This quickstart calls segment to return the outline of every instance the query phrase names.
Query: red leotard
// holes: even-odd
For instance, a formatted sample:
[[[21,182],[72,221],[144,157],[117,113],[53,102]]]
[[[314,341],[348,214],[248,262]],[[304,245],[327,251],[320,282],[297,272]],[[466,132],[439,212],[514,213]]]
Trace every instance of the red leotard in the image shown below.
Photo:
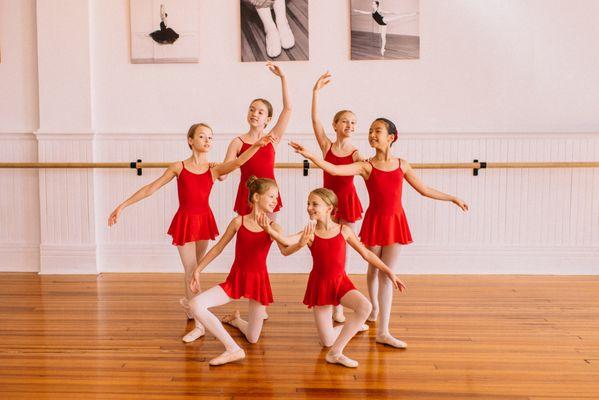
[[[200,240],[214,240],[219,233],[216,222],[209,204],[209,196],[214,182],[209,168],[205,173],[197,174],[193,173],[186,169],[184,163],[182,162],[183,167],[178,177],[177,182],[179,203],[179,207],[174,217],[168,230],[168,234],[172,236],[174,245],[181,246],[188,242],[192,242]]]
[[[407,244],[412,243],[412,238],[401,200],[402,196],[403,173],[399,159],[399,165],[397,169],[390,171],[383,171],[372,166],[372,171],[366,183],[370,201],[369,206],[365,214],[360,233],[361,242],[368,246],[386,246],[394,243]]]
[[[360,219],[363,210],[353,182],[354,176],[334,176],[323,170],[323,186],[333,191],[338,196],[338,206],[334,218],[343,220],[352,223]],[[341,157],[334,155],[330,147],[323,159],[335,165],[344,165],[353,163],[353,155],[356,150],[346,157]]]
[[[309,276],[308,282],[303,302],[310,308],[314,306],[334,305],[336,306],[340,304],[340,300],[348,291],[356,289],[347,275],[345,271],[346,242],[341,232],[340,226],[340,233],[334,237],[327,239],[321,238],[315,235],[312,244],[309,248],[313,258],[313,266]]]
[[[242,221],[236,235],[235,258],[231,270],[224,283],[219,284],[230,298],[237,299],[243,297],[257,301],[264,305],[268,305],[273,302],[273,298],[267,268],[266,261],[272,241],[269,234],[264,231],[255,232],[251,231],[244,226],[242,217]]]
[[[270,143],[261,148],[245,163],[240,167],[241,175],[234,207],[234,211],[241,215],[246,215],[250,213],[251,209],[248,198],[249,192],[245,182],[253,175],[259,178],[269,178],[275,180],[274,170],[275,154],[274,144]],[[242,142],[242,146],[238,155],[244,152],[252,146],[244,142],[239,138]],[[281,196],[279,192],[277,204],[274,210],[276,213],[282,206]]]

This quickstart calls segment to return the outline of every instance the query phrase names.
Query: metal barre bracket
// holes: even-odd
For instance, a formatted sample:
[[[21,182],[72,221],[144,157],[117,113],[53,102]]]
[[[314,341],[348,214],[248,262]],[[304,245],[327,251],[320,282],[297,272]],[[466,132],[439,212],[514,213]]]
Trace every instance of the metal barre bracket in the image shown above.
[[[142,161],[141,159],[137,159],[137,161],[135,162],[131,162],[130,164],[130,168],[135,169],[137,170],[137,174],[138,176],[142,176],[142,168],[137,166],[137,163],[141,163]]]
[[[309,161],[305,159],[303,161],[303,176],[308,176],[308,172],[310,167]]]
[[[479,163],[478,159],[474,159],[473,161],[474,163],[478,163],[480,164],[480,168],[474,168],[473,171],[473,176],[478,176],[479,169],[486,169],[487,167],[487,162],[481,162]]]

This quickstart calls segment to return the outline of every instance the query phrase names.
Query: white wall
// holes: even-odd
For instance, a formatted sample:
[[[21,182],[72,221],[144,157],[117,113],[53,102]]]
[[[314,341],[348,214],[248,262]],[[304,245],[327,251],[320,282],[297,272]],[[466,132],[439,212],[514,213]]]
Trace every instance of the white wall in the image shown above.
[[[526,160],[598,160],[599,47],[594,42],[599,33],[595,20],[599,3],[593,0],[571,2],[552,0],[420,1],[421,60],[413,61],[349,61],[349,2],[344,0],[310,1],[311,62],[284,63],[293,97],[294,115],[287,134],[310,144],[309,98],[314,79],[327,68],[334,73],[334,83],[321,94],[321,115],[327,121],[338,108],[355,109],[359,119],[357,142],[368,152],[363,135],[372,119],[382,114],[396,121],[403,135],[396,152],[411,161]],[[77,19],[63,10],[77,5],[70,0],[54,0],[54,13],[43,0],[0,0],[0,90],[0,161],[33,161],[60,140],[56,155],[73,146],[71,156],[102,161],[130,161],[139,157],[148,161],[175,160],[186,156],[184,133],[191,122],[207,121],[215,128],[217,139],[212,158],[221,159],[227,140],[246,129],[244,114],[250,98],[268,97],[280,109],[279,85],[261,63],[239,63],[238,1],[204,0],[200,2],[200,64],[132,65],[129,61],[129,6],[126,0],[90,0],[78,8]],[[462,216],[448,205],[420,199],[408,188],[405,203],[417,243],[404,251],[404,269],[411,272],[486,273],[599,273],[599,172],[595,170],[512,170],[482,171],[478,178],[472,178],[468,171],[423,171],[424,180],[440,189],[459,192],[474,206],[469,216]],[[104,224],[109,211],[120,200],[159,173],[147,170],[140,179],[131,171],[98,171],[91,175],[77,174],[77,182],[86,182],[84,216],[94,218],[81,233],[88,235],[79,247],[52,242],[51,257],[67,254],[73,261],[79,255],[96,258],[96,270],[179,270],[178,258],[165,233],[176,205],[175,184],[143,203],[127,210],[120,225],[109,231]],[[59,204],[73,173],[57,170],[38,183],[37,172],[1,170],[0,257],[0,270],[38,270],[40,237],[69,238],[46,220],[48,204]],[[303,222],[303,195],[293,199],[290,193],[303,193],[320,182],[319,173],[303,179],[297,171],[278,171],[286,205],[280,219],[292,230]],[[69,45],[76,52],[66,58],[83,61],[71,64],[51,50],[52,36],[65,34],[50,27],[62,26],[90,34]],[[224,229],[234,194],[234,180],[216,186],[212,199],[219,224]],[[38,135],[39,143],[32,134],[39,126],[40,108],[49,111],[40,118],[52,132],[92,132],[79,147],[79,137]],[[55,87],[55,81],[43,81],[48,71],[67,82],[71,73],[79,86]],[[306,261],[299,257],[286,261],[289,270],[305,270]],[[299,160],[282,147],[277,160]],[[74,108],[72,93],[83,93],[83,101]],[[230,252],[214,268],[226,269]],[[35,40],[41,31],[45,32],[40,51]],[[48,20],[36,23],[36,11]],[[38,65],[43,69],[38,86]],[[24,191],[32,201],[22,201]]]

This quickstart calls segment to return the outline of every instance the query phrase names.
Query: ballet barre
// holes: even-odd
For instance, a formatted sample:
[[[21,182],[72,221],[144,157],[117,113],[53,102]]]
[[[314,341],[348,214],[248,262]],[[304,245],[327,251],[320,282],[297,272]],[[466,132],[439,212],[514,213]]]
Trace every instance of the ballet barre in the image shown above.
[[[471,169],[474,176],[478,176],[479,169],[515,169],[538,168],[599,168],[599,161],[587,162],[576,161],[570,162],[483,162],[475,159],[473,162],[461,163],[415,163],[411,164],[412,168],[417,169]],[[66,168],[81,169],[89,168],[110,169],[130,168],[136,170],[138,175],[142,175],[143,168],[167,168],[172,163],[164,162],[143,162],[139,158],[136,162],[61,162],[0,162],[0,169],[5,168],[18,169],[22,168],[27,169],[47,169],[58,168],[62,169]],[[280,169],[303,169],[303,176],[307,176],[310,168],[315,169],[321,169],[306,159],[301,163],[275,163],[275,168]]]

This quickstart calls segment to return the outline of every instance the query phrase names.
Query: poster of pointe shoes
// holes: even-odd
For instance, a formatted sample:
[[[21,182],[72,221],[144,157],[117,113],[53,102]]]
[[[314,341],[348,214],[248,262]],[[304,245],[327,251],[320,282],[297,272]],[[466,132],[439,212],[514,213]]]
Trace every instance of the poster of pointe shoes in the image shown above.
[[[419,5],[419,0],[381,0],[377,1],[363,0],[350,0],[351,24],[351,60],[385,60],[416,59],[420,58]]]
[[[199,61],[199,2],[195,0],[130,0],[131,30],[131,63],[195,63]]]
[[[269,60],[278,61],[304,61],[309,59],[308,0],[240,0],[241,30],[241,61],[246,62],[265,61]]]

